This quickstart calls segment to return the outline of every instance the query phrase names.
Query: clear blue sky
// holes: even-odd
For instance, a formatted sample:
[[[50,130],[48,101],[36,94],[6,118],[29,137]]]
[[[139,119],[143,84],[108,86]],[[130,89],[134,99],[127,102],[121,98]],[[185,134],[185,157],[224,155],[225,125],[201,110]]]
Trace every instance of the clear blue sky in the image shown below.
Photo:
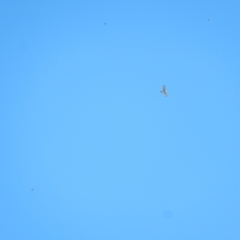
[[[240,1],[170,1],[108,1],[60,1],[0,0],[0,114],[0,189],[0,240],[63,240],[67,239],[100,240],[153,240],[157,239],[170,240],[240,240],[240,31]],[[167,88],[169,97],[164,97],[159,92],[164,83]]]

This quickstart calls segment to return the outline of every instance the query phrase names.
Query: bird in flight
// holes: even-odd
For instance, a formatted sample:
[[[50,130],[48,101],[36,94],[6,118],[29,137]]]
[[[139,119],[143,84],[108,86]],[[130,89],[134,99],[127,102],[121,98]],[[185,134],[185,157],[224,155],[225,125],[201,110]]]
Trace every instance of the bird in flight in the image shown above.
[[[165,97],[167,97],[167,91],[165,85],[163,85],[162,90],[161,89],[160,93],[164,94]]]

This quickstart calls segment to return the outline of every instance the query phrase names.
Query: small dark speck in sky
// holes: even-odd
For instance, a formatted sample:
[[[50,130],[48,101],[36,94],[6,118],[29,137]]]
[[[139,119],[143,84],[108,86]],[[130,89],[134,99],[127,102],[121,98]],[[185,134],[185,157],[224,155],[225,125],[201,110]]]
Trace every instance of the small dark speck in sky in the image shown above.
[[[108,24],[106,23],[105,21],[104,25]]]

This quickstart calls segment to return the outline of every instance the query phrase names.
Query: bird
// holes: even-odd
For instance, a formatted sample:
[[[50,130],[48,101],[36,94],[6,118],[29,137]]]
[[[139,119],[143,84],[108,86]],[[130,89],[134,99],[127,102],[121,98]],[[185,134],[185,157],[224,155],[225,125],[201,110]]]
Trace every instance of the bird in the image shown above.
[[[165,85],[163,85],[162,90],[161,89],[160,93],[164,94],[165,97],[167,97],[167,91]]]

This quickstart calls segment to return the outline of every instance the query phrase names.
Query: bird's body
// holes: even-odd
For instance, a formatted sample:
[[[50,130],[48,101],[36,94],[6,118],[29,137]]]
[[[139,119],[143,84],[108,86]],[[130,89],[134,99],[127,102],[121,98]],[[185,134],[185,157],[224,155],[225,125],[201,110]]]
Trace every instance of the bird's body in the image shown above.
[[[162,93],[166,98],[167,94],[167,91],[165,85],[163,85],[162,90],[159,92]]]

